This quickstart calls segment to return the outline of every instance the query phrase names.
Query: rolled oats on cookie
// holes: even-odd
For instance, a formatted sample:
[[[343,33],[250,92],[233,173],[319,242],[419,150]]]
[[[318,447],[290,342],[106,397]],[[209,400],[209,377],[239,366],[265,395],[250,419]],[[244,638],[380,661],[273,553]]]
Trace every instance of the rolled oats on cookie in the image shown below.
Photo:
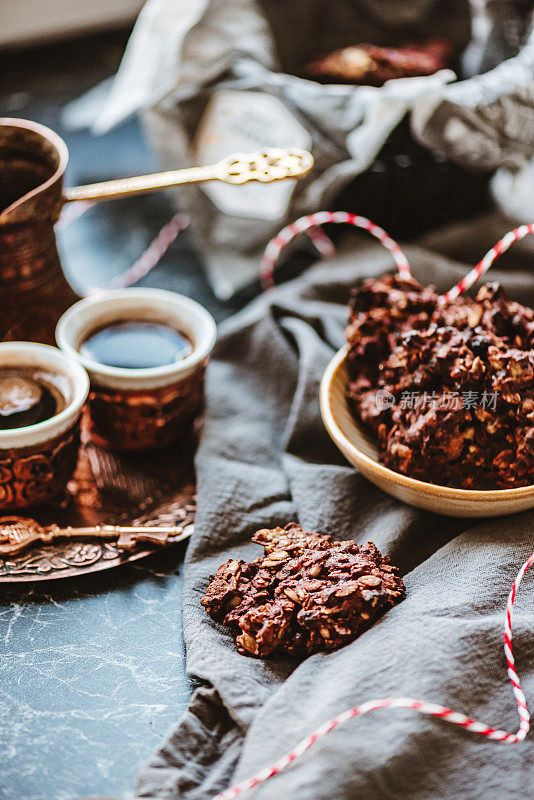
[[[534,483],[534,310],[509,300],[498,283],[482,286],[474,300],[463,296],[450,305],[443,305],[432,287],[423,288],[415,280],[386,275],[383,279],[368,280],[352,294],[347,330],[349,383],[346,396],[354,413],[378,438],[380,461],[392,469],[418,479],[465,489],[514,488]],[[389,403],[380,402],[385,395]]]
[[[251,539],[265,548],[264,556],[250,563],[240,560],[230,560],[220,566],[208,585],[202,604],[210,616],[230,627],[235,633],[238,650],[244,654],[263,657],[276,653],[299,655],[335,650],[352,641],[375,622],[384,612],[405,597],[405,587],[388,558],[381,555],[372,542],[360,545],[353,541],[332,541],[331,536],[304,531],[299,525],[293,523],[285,527],[260,530]]]

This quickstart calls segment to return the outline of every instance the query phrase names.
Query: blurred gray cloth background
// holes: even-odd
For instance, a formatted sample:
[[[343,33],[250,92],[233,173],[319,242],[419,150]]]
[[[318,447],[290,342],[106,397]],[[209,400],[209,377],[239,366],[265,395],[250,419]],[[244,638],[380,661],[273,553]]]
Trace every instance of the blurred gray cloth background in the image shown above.
[[[189,708],[139,778],[137,797],[155,800],[204,800],[277,760],[324,721],[350,707],[374,698],[403,695],[443,704],[497,727],[515,731],[519,722],[502,649],[504,609],[512,579],[534,545],[534,513],[484,521],[453,519],[416,510],[386,496],[349,466],[331,442],[320,420],[318,393],[320,378],[334,351],[342,345],[349,289],[362,277],[379,275],[392,267],[388,253],[354,233],[335,260],[313,267],[305,276],[262,297],[225,324],[207,376],[207,412],[198,458],[198,512],[196,529],[187,554],[183,608],[188,672],[200,682]],[[295,520],[309,529],[363,542],[370,539],[402,569],[408,598],[352,644],[330,655],[317,654],[300,663],[288,658],[257,660],[238,655],[230,633],[209,618],[199,603],[211,573],[227,558],[254,559],[261,551],[249,541],[254,530]],[[531,796],[534,777],[532,738],[513,746],[489,742],[447,724],[406,710],[382,710],[352,721],[327,736],[282,773],[247,795],[256,800],[355,800],[469,800],[507,798],[523,800]],[[527,699],[534,704],[534,578],[528,574],[518,598],[514,626],[514,653]],[[407,250],[416,277],[445,291],[466,272],[467,265],[413,246]],[[505,269],[491,269],[491,279],[502,279],[515,300],[534,302],[534,275],[518,260]],[[493,243],[480,241],[486,229],[482,221],[475,236],[480,250]]]
[[[293,143],[313,150],[315,169],[270,214],[267,210],[269,193],[278,190],[265,186],[237,211],[225,191],[193,187],[176,190],[178,202],[191,213],[191,232],[205,258],[216,293],[224,299],[258,276],[258,261],[269,239],[299,215],[331,207],[341,191],[370,166],[400,120],[411,112],[413,135],[426,147],[472,171],[502,171],[494,192],[499,204],[523,223],[533,207],[532,168],[523,179],[515,177],[530,168],[534,151],[534,38],[531,32],[533,0],[380,0],[148,0],[141,14],[107,100],[96,121],[95,130],[103,132],[135,111],[143,111],[147,133],[166,169],[186,166],[204,157],[202,130],[207,116],[225,146],[225,154]],[[367,42],[392,46],[435,35],[448,38],[459,48],[462,80],[446,85],[455,75],[447,69],[434,76],[390,81],[382,88],[325,84],[302,78],[306,62],[343,46]],[[214,102],[232,92],[231,113],[226,118]],[[303,129],[302,141],[294,130]],[[513,202],[520,190],[521,203]]]

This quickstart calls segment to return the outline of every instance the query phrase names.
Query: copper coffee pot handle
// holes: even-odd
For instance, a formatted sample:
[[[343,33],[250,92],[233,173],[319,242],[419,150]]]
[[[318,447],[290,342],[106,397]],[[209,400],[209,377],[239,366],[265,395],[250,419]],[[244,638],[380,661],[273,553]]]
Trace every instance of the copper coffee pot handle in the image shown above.
[[[238,153],[225,158],[214,165],[186,168],[142,176],[124,178],[65,189],[63,195],[65,203],[79,200],[92,201],[106,200],[140,194],[174,186],[217,180],[234,185],[240,185],[250,181],[265,183],[291,178],[301,178],[310,171],[314,162],[312,155],[308,151],[297,148],[287,149],[268,148],[260,152],[249,154]]]

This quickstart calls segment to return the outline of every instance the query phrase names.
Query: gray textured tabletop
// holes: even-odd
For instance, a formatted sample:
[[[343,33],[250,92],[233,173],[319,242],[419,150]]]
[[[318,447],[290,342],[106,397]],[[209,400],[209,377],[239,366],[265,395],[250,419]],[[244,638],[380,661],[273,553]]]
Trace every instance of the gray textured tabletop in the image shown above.
[[[133,788],[137,771],[186,705],[191,689],[185,676],[180,607],[183,548],[179,546],[141,562],[94,576],[3,590],[0,605],[0,800],[64,800],[90,796],[125,797]],[[26,52],[0,53],[0,116],[17,116],[37,120],[57,130],[67,141],[71,156],[67,178],[71,184],[148,171],[156,167],[136,122],[130,122],[100,139],[85,131],[66,130],[61,113],[65,104],[114,72],[119,61],[127,34],[113,34]],[[74,285],[80,290],[107,281],[131,265],[174,211],[162,194],[105,204],[94,209],[70,227],[62,237],[62,261]],[[218,319],[231,311],[217,304],[207,284],[200,263],[185,236],[180,236],[156,269],[140,283],[183,291],[209,307]]]

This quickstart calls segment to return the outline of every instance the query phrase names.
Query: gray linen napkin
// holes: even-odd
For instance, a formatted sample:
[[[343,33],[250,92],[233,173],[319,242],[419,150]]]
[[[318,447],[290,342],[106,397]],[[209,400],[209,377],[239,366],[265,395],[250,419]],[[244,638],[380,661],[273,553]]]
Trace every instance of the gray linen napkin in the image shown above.
[[[348,465],[327,436],[320,419],[317,393],[321,376],[335,349],[342,345],[349,287],[364,276],[378,275],[392,267],[387,253],[358,239],[358,251],[313,268],[307,275],[262,297],[225,324],[207,379],[207,414],[198,457],[198,518],[187,556],[183,610],[189,674],[201,681],[187,712],[141,775],[136,796],[161,800],[204,800],[279,758],[319,724],[347,708],[375,697],[407,696],[447,705],[500,728],[516,730],[518,719],[502,652],[503,611],[509,586],[534,544],[533,513],[485,521],[451,519],[413,509],[383,494]],[[400,567],[407,585],[407,599],[355,642],[334,654],[317,654],[302,662],[283,658],[261,661],[239,655],[228,632],[209,618],[199,604],[210,574],[229,557],[255,558],[261,551],[248,540],[256,529],[297,520],[305,527],[362,542],[370,539]],[[249,794],[257,800],[426,799],[430,800],[523,799],[531,796],[534,779],[533,740],[513,746],[490,742],[409,710],[383,710],[352,721],[328,735],[288,769]],[[515,622],[515,655],[527,697],[534,704],[534,616],[532,577],[528,575],[518,600]],[[465,265],[412,247],[408,251],[417,278],[444,291],[465,272]],[[534,301],[534,276],[517,268],[501,274],[496,268],[492,276],[514,287],[512,296],[525,302]]]

